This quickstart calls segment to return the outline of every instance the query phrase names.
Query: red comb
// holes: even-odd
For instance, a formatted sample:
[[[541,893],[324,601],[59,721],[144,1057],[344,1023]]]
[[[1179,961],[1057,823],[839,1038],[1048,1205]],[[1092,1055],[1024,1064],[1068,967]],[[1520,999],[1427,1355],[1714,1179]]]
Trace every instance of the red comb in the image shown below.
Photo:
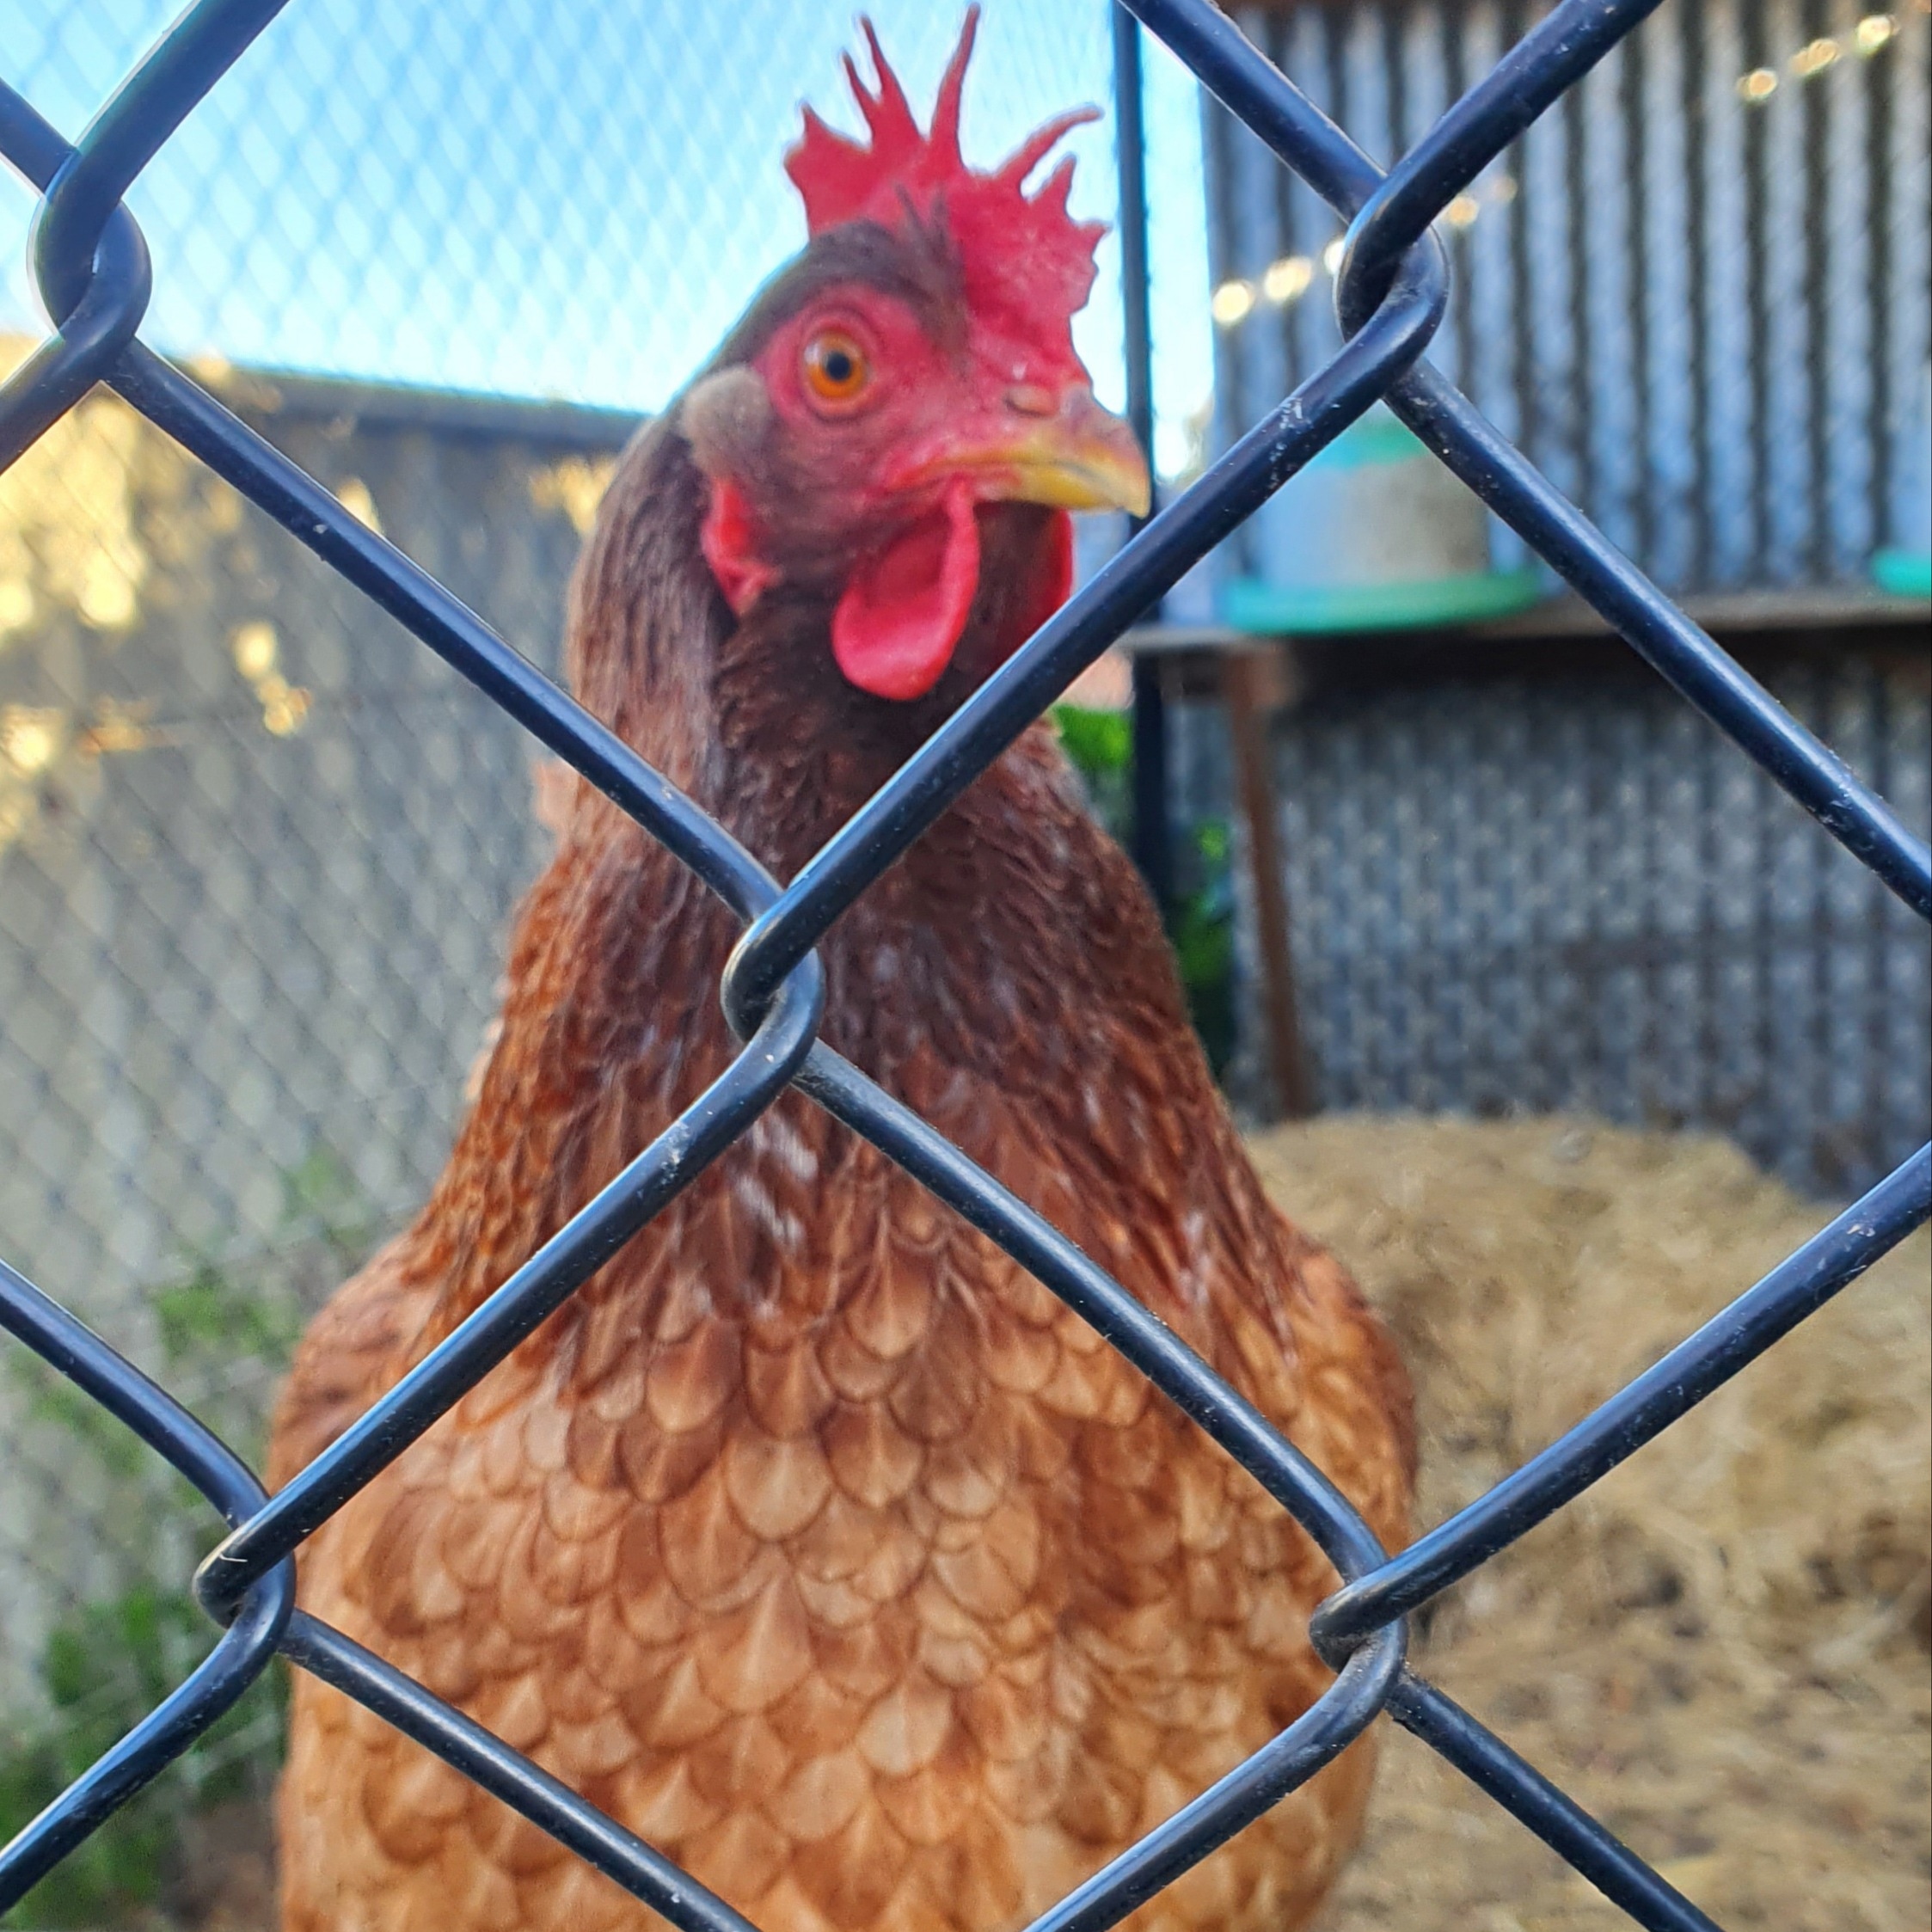
[[[1022,192],[1027,177],[1070,127],[1099,118],[1095,107],[1078,108],[1047,122],[991,175],[971,170],[962,160],[959,136],[962,86],[978,25],[979,8],[968,9],[960,39],[940,84],[929,131],[922,132],[868,18],[861,21],[876,72],[875,91],[868,89],[849,54],[844,69],[871,139],[866,146],[836,133],[807,106],[801,139],[786,157],[785,169],[804,200],[810,235],[862,218],[894,229],[911,213],[929,219],[939,202],[966,273],[969,296],[1036,322],[1050,308],[1068,318],[1084,304],[1095,277],[1093,254],[1105,224],[1075,222],[1066,208],[1075,163],[1066,156],[1033,198]]]

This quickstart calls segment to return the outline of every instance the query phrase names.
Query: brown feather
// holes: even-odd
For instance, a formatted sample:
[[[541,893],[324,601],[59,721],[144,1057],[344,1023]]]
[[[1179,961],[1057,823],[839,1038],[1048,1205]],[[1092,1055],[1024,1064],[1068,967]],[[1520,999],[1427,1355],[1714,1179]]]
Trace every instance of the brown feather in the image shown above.
[[[1010,1932],[1291,1722],[1329,1682],[1306,1636],[1333,1572],[1274,1502],[1036,1281],[801,1097],[788,1095],[463,1402],[313,1537],[300,1556],[304,1605],[437,1688],[712,1886],[768,1932]],[[1269,1210],[1190,1032],[1159,925],[1131,867],[1090,820],[1050,736],[1035,727],[825,939],[825,1037],[1101,1262],[1326,1469],[1391,1545],[1404,1539],[1415,1444],[1401,1364],[1344,1272]],[[271,1471],[283,1483],[557,1230],[736,1051],[715,1002],[733,923],[662,849],[580,783],[551,863],[518,919],[501,1030],[447,1168],[416,1224],[338,1294],[306,1336],[279,1410]],[[893,707],[846,687],[829,658],[822,597],[776,595],[734,624],[696,555],[702,485],[674,411],[634,446],[611,488],[572,596],[571,662],[585,702],[787,877],[974,685],[1036,524],[1020,509],[990,520],[981,597],[954,667],[929,700]],[[285,1932],[645,1931],[653,1916],[334,1691],[298,1684],[281,1806]],[[1361,1744],[1127,1922],[1137,1932],[1292,1932],[1314,1911],[1359,1829],[1371,1763]]]

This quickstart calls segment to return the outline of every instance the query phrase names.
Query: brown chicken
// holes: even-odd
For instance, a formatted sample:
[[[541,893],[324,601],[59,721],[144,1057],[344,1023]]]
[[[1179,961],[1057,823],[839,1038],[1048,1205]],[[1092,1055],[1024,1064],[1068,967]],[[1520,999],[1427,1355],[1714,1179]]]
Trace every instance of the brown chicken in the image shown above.
[[[1021,1926],[1297,1716],[1329,1682],[1305,1630],[1334,1574],[1278,1505],[1049,1293],[871,1149],[791,1093],[552,1320],[314,1537],[301,1554],[301,1602],[451,1700],[714,1887],[767,1932],[998,1932]],[[956,132],[971,17],[924,134],[879,54],[863,147],[812,118],[788,165],[807,204],[811,243],[759,296],[707,371],[631,447],[608,494],[573,588],[569,660],[581,700],[788,878],[1067,593],[1070,508],[1145,505],[1146,469],[1125,427],[1095,404],[1070,338],[1098,232],[1067,218],[1068,163],[1030,198],[1021,186],[1072,116],[989,175],[962,166]],[[1389,1342],[1342,1271],[1267,1205],[1191,1033],[1158,922],[1128,862],[1093,823],[1051,735],[1036,727],[827,935],[825,1037],[1067,1233],[1279,1423],[1395,1544],[1404,1538],[1413,1453],[1408,1386]],[[574,780],[557,852],[518,917],[500,1033],[446,1169],[419,1219],[341,1291],[310,1330],[279,1407],[272,1475],[283,1482],[477,1305],[716,1076],[734,1050],[716,1000],[734,922],[677,862]],[[284,1932],[641,1932],[656,1917],[351,1701],[302,1678],[279,1802]],[[1356,1836],[1371,1770],[1362,1743],[1132,1918],[1138,1932],[1290,1932],[1307,1921]]]

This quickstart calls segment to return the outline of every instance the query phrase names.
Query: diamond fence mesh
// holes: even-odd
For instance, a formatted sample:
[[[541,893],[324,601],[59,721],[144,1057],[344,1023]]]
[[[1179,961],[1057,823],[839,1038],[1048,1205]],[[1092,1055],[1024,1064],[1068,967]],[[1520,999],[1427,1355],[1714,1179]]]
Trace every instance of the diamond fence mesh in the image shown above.
[[[0,1267],[0,1319],[28,1347],[8,1403],[81,1419],[128,1486],[90,1499],[72,1467],[9,1490],[9,1529],[40,1548],[77,1508],[117,1506],[157,1522],[143,1442],[230,1525],[187,1594],[192,1530],[152,1535],[148,1572],[94,1628],[71,1675],[93,1724],[52,1773],[64,1786],[0,1855],[0,1907],[89,1858],[99,1826],[212,1731],[245,1758],[246,1694],[277,1654],[334,1684],[451,1762],[686,1932],[745,1925],[733,1910],[449,1705],[293,1606],[291,1552],[794,1083],[1009,1251],[1142,1370],[1306,1527],[1346,1580],[1312,1626],[1337,1679],[1305,1717],[1037,1921],[1060,1932],[1115,1924],[1332,1758],[1382,1710],[1436,1748],[1647,1928],[1712,1923],[1611,1835],[1405,1664],[1405,1618],[1655,1436],[1928,1217],[1932,1150],[1922,1150],[1712,1322],[1475,1505],[1391,1558],[1319,1471],[1100,1269],[818,1040],[817,937],[1089,662],[1339,431],[1380,397],[1692,703],[1922,919],[1932,906],[1925,845],[1610,546],[1423,360],[1449,291],[1432,223],[1506,145],[1639,24],[1652,5],[1566,0],[1420,138],[1387,177],[1203,0],[1135,0],[1132,10],[1345,220],[1338,347],[1046,624],[782,892],[745,851],[544,677],[555,580],[620,426],[581,410],[499,417],[469,515],[441,530],[411,522],[432,445],[407,420],[166,362],[145,342],[356,369],[357,291],[385,285],[409,322],[386,373],[500,383],[513,354],[576,398],[648,407],[715,338],[768,246],[769,138],[747,147],[735,107],[705,181],[603,147],[584,131],[609,86],[652,87],[630,112],[698,111],[720,73],[781,75],[786,120],[806,60],[788,19],[713,13],[689,49],[647,21],[515,8],[463,36],[426,7],[368,19],[324,8],[201,0],[135,64],[138,39],[65,22],[26,62],[31,95],[0,88],[0,149],[34,189],[37,283],[56,324],[0,388],[0,455],[35,572],[0,573],[0,623],[48,624],[47,685],[9,707],[0,815],[19,850],[3,913],[32,971],[9,995],[47,1019],[11,1036],[38,1106],[33,1156],[7,1177],[9,1213],[91,1231],[47,1239],[27,1274]],[[717,892],[749,929],[723,991],[745,1051],[715,1087],[456,1333],[273,1500],[212,1427],[243,1432],[308,1272],[327,1278],[435,1164],[442,1105],[478,1037],[496,923],[542,849],[530,803],[529,738],[608,794]],[[1068,11],[1060,56],[1014,65],[991,145],[1079,91],[1106,22]],[[447,95],[359,126],[359,76],[441,54]],[[192,1265],[135,1320],[121,1300],[107,1342],[76,1318],[97,1283],[149,1276],[171,1240]],[[132,899],[74,868],[50,919],[58,840],[138,842],[163,824],[169,839],[111,855],[143,887]],[[131,1072],[181,1156],[83,1102],[107,1065]],[[272,1292],[238,1294],[222,1240],[242,1226],[297,1256]],[[143,961],[175,950],[206,997],[136,1014]],[[512,220],[475,218],[475,162],[514,174]],[[103,831],[89,793],[125,770],[141,811]],[[109,642],[150,602],[167,620],[142,631],[164,661],[123,662]],[[610,315],[664,312],[691,335],[613,341]],[[950,20],[908,28],[915,89],[952,39]],[[589,215],[630,198],[641,244],[620,249]],[[655,396],[597,373],[642,358],[665,377]],[[340,1083],[318,1092],[303,1041],[324,1035]],[[544,302],[526,267],[549,250],[568,303]],[[543,555],[509,562],[490,543],[512,521]],[[76,148],[62,135],[126,71]],[[264,782],[261,742],[300,749]],[[243,946],[223,915],[246,904],[256,917]],[[552,93],[585,104],[580,117],[535,111]],[[196,1604],[223,1629],[203,1657]],[[248,79],[281,34],[296,52]],[[249,1158],[200,1160],[228,1136]],[[679,246],[651,225],[677,207]]]
[[[567,9],[524,1],[481,10],[328,0],[277,16],[132,186],[130,206],[167,273],[159,279],[143,337],[170,354],[215,352],[238,364],[651,410],[671,396],[736,320],[748,291],[804,239],[794,195],[772,158],[803,97],[834,98],[850,22],[837,8],[760,0],[739,8],[686,9],[656,38],[637,9],[608,3]],[[1095,7],[1053,3],[985,24],[967,110],[969,140],[1003,152],[1066,101],[1108,97],[1107,18]],[[169,16],[141,0],[81,9],[24,0],[9,29],[7,76],[55,126],[82,126]],[[951,46],[948,13],[898,1],[874,10],[914,95],[929,92]],[[1103,383],[1119,383],[1118,272],[1107,256],[1081,340]],[[1112,215],[1107,128],[1077,131],[1084,199],[1102,217]],[[34,329],[39,310],[18,257],[9,264],[0,328]],[[0,214],[23,230],[34,200],[13,178],[0,187]]]
[[[533,787],[549,762],[500,711],[120,398],[97,392],[0,477],[0,1207],[11,1258],[251,1449],[301,1320],[408,1210],[434,1177],[490,1014],[508,913],[549,847]],[[795,199],[774,162],[801,94],[832,92],[849,22],[837,8],[693,11],[653,63],[628,57],[644,29],[630,4],[481,15],[334,0],[274,20],[132,189],[147,235],[172,268],[144,339],[193,365],[199,379],[554,675],[566,576],[618,447],[733,321],[747,292],[799,240]],[[10,1608],[0,1669],[0,1722],[34,1767],[0,1797],[0,1838],[38,1809],[83,1739],[107,1740],[154,1700],[161,1635],[137,1669],[116,1618],[185,1614],[176,1543],[192,1506],[91,1433],[17,1353],[0,1377],[0,1428],[22,1476],[0,1506],[0,1589]],[[171,15],[165,3],[82,9],[27,0],[10,13],[2,73],[58,126],[80,127]],[[1107,97],[1106,15],[1065,4],[988,25],[979,58],[997,82],[970,105],[974,139],[1009,140],[1066,100]],[[954,24],[924,7],[878,9],[914,85],[931,85]],[[0,278],[0,370],[30,353],[40,312],[22,250]],[[68,1905],[139,1906],[152,1874],[99,1847]],[[1083,344],[1103,384],[1119,385],[1118,276],[1108,262]],[[236,1743],[225,1790],[261,1787],[275,1755],[267,1719]],[[1084,200],[1112,213],[1106,129],[1085,131]],[[34,192],[0,169],[0,212],[24,236]],[[203,1619],[184,1615],[163,1671],[194,1655]],[[156,1795],[151,1812],[210,1810],[200,1788]],[[559,399],[523,408],[478,398],[478,390]]]

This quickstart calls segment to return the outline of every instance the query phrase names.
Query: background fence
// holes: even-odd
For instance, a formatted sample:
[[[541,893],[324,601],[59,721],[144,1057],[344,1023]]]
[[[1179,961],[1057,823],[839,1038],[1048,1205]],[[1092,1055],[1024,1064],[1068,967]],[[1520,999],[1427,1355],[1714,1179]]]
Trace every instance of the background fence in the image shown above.
[[[132,187],[130,204],[165,273],[143,334],[163,351],[253,366],[651,411],[671,396],[736,320],[751,290],[805,239],[796,197],[776,162],[807,97],[838,120],[850,9],[778,0],[684,10],[642,59],[646,17],[628,0],[494,4],[317,0],[278,16]],[[1169,349],[1160,401],[1170,454],[1208,392],[1199,105],[1184,69],[1158,52],[1148,63],[1149,137],[1162,157],[1151,193],[1158,326]],[[1042,0],[990,15],[980,36],[965,135],[973,151],[1003,152],[1067,102],[1112,99],[1107,13],[1090,0]],[[13,0],[2,60],[6,78],[64,130],[77,130],[173,15],[165,0],[112,0],[80,9],[53,0]],[[929,96],[956,32],[953,9],[886,0],[870,9],[914,99]],[[1118,242],[1103,242],[1096,292],[1076,332],[1105,398],[1119,403],[1123,382]],[[1083,209],[1104,220],[1114,215],[1110,120],[1072,133]],[[0,265],[0,326],[37,334],[39,310],[18,248]],[[34,199],[10,174],[0,180],[0,221],[24,234]]]
[[[297,1302],[440,1162],[442,1128],[481,1031],[501,913],[541,848],[524,744],[491,705],[424,661],[402,635],[120,404],[96,400],[61,421],[10,475],[0,554],[0,626],[7,635],[0,922],[10,943],[9,1088],[27,1092],[3,1212],[46,1244],[34,1266],[149,1362],[242,1432]],[[619,9],[494,12],[484,52],[437,10],[297,8],[267,34],[132,193],[163,264],[149,334],[164,346],[369,371],[450,381],[504,383],[646,408],[669,391],[788,239],[772,206],[771,136],[845,28],[827,20],[819,56],[754,9],[706,21],[676,61],[633,62]],[[585,413],[437,413],[378,396],[244,380],[228,393],[364,522],[377,525],[542,662],[554,647],[556,584],[620,425]],[[109,1496],[40,1429],[86,1414],[37,1365],[9,1393],[14,1433],[48,1479],[10,1491],[11,1532],[42,1572],[41,1628],[101,1602],[115,1550],[51,1560],[53,1523]],[[971,129],[989,152],[1072,94],[1101,92],[1104,15],[1075,7],[1033,14],[979,77],[1013,123]],[[148,19],[50,13],[6,77],[75,128],[153,28]],[[1771,1289],[1777,1316],[1702,1345],[1689,1397],[1925,1211],[1916,1169]],[[1489,1782],[1655,1925],[1701,1923],[1552,1797],[1537,1798],[1505,1757]],[[1082,608],[1048,642],[1052,664],[1070,672],[1200,535],[1184,518],[1104,609]],[[193,1644],[163,1635],[137,1656],[124,1588],[90,1657],[130,1659],[128,1715],[152,1702]],[[704,167],[642,166],[624,131],[663,123],[666,106],[721,116],[697,141]],[[1489,1748],[1422,1685],[1395,1691],[1375,1690],[1469,1768]],[[952,37],[950,19],[884,22],[917,95]],[[1205,1392],[1135,1330],[1114,1294],[1097,1300],[1113,1335],[1198,1410]],[[1827,868],[1819,891],[1868,925],[1873,983],[1892,989],[1892,927]],[[1327,874],[1322,828],[1311,819],[1299,841],[1302,895],[1340,908],[1352,871]],[[1375,1052],[1342,1040],[1352,1018],[1318,1000],[1323,1053],[1374,1093]],[[1895,880],[1923,876],[1923,855],[1880,829],[1855,795],[1848,807]],[[1366,183],[1305,127],[1296,136],[1335,199],[1359,201]],[[148,1536],[138,1585],[185,1573],[187,1526]],[[1316,1510],[1287,1451],[1248,1443],[1279,1495]],[[1190,175],[1157,169],[1156,224],[1186,224]],[[1208,60],[1216,52],[1199,9],[1149,6]],[[270,1585],[228,1654],[273,1640]],[[285,1283],[235,1291],[270,1248],[291,1256]],[[428,90],[402,113],[377,106],[392,73]],[[1185,375],[1166,398],[1169,453],[1184,448]],[[1103,302],[1085,345],[1105,380],[1113,364]],[[1236,67],[1220,80],[1254,113],[1262,83]],[[1497,1512],[1447,1539],[1473,1562]],[[1641,1389],[1622,1406],[1647,1431],[1668,1418]],[[1334,985],[1362,968],[1340,918]],[[1600,770],[1642,767],[1612,733]],[[1545,1499],[1583,1475],[1572,1444]],[[1392,1573],[1401,1601],[1420,1601],[1414,1564]],[[1359,863],[1385,876],[1386,847],[1370,838]],[[1710,923],[1692,887],[1672,919]],[[118,1532],[132,1541],[153,1523],[137,1506]],[[744,74],[723,118],[715,77]],[[42,1320],[16,1286],[9,1320]],[[132,1316],[128,1290],[169,1279]],[[1677,635],[1680,667],[1710,662]],[[1303,455],[1316,432],[1276,432]]]
[[[264,1250],[282,1233],[283,1175],[326,1150],[375,1220],[408,1209],[441,1165],[461,1075],[481,1044],[509,908],[541,861],[531,749],[500,711],[321,567],[289,536],[113,396],[84,404],[0,485],[41,556],[62,543],[116,558],[117,626],[89,623],[84,582],[71,601],[37,574],[35,614],[0,658],[0,715],[9,721],[11,813],[1,896],[0,1219],[36,1272],[89,1283],[103,1307],[198,1258]],[[583,409],[474,403],[286,379],[223,385],[246,418],[555,670],[565,577],[630,417]],[[62,487],[89,465],[113,480],[80,498]]]
[[[36,1279],[72,1282],[74,1304],[150,1366],[186,1376],[243,1441],[256,1437],[283,1352],[302,1318],[378,1233],[410,1211],[443,1162],[466,1070],[482,1046],[510,906],[541,863],[547,837],[534,814],[531,747],[502,713],[118,399],[101,394],[73,414],[0,481],[0,525],[17,543],[33,607],[0,654],[0,1217],[12,1259]],[[580,408],[488,403],[328,382],[224,378],[218,385],[242,414],[554,669],[566,574],[630,417]],[[0,1431],[25,1468],[0,1506],[0,1587],[8,1606],[0,1708],[45,1722],[46,1643],[96,1606],[150,1585],[181,1553],[154,1549],[155,1494],[89,1455],[89,1507],[74,1517],[71,1416],[46,1414],[46,1388],[16,1354],[0,1387]],[[224,1324],[256,1344],[238,1363],[215,1344]]]
[[[1573,1109],[1641,1126],[1717,1130],[1806,1194],[1843,1199],[1872,1184],[1923,1142],[1932,1115],[1932,943],[1923,924],[1848,856],[1831,847],[1766,776],[1626,654],[1575,639],[1525,647],[1303,647],[1298,692],[1270,730],[1296,993],[1308,1070],[1321,1107],[1505,1114]],[[1909,635],[1846,628],[1757,641],[1746,661],[1794,715],[1839,749],[1921,834],[1932,828],[1932,704],[1923,645]],[[1227,1076],[1232,1093],[1259,1117],[1274,1112],[1248,862],[1236,843],[1238,1052]],[[1187,820],[1224,823],[1231,813],[1226,721],[1218,702],[1178,707],[1176,787]]]

